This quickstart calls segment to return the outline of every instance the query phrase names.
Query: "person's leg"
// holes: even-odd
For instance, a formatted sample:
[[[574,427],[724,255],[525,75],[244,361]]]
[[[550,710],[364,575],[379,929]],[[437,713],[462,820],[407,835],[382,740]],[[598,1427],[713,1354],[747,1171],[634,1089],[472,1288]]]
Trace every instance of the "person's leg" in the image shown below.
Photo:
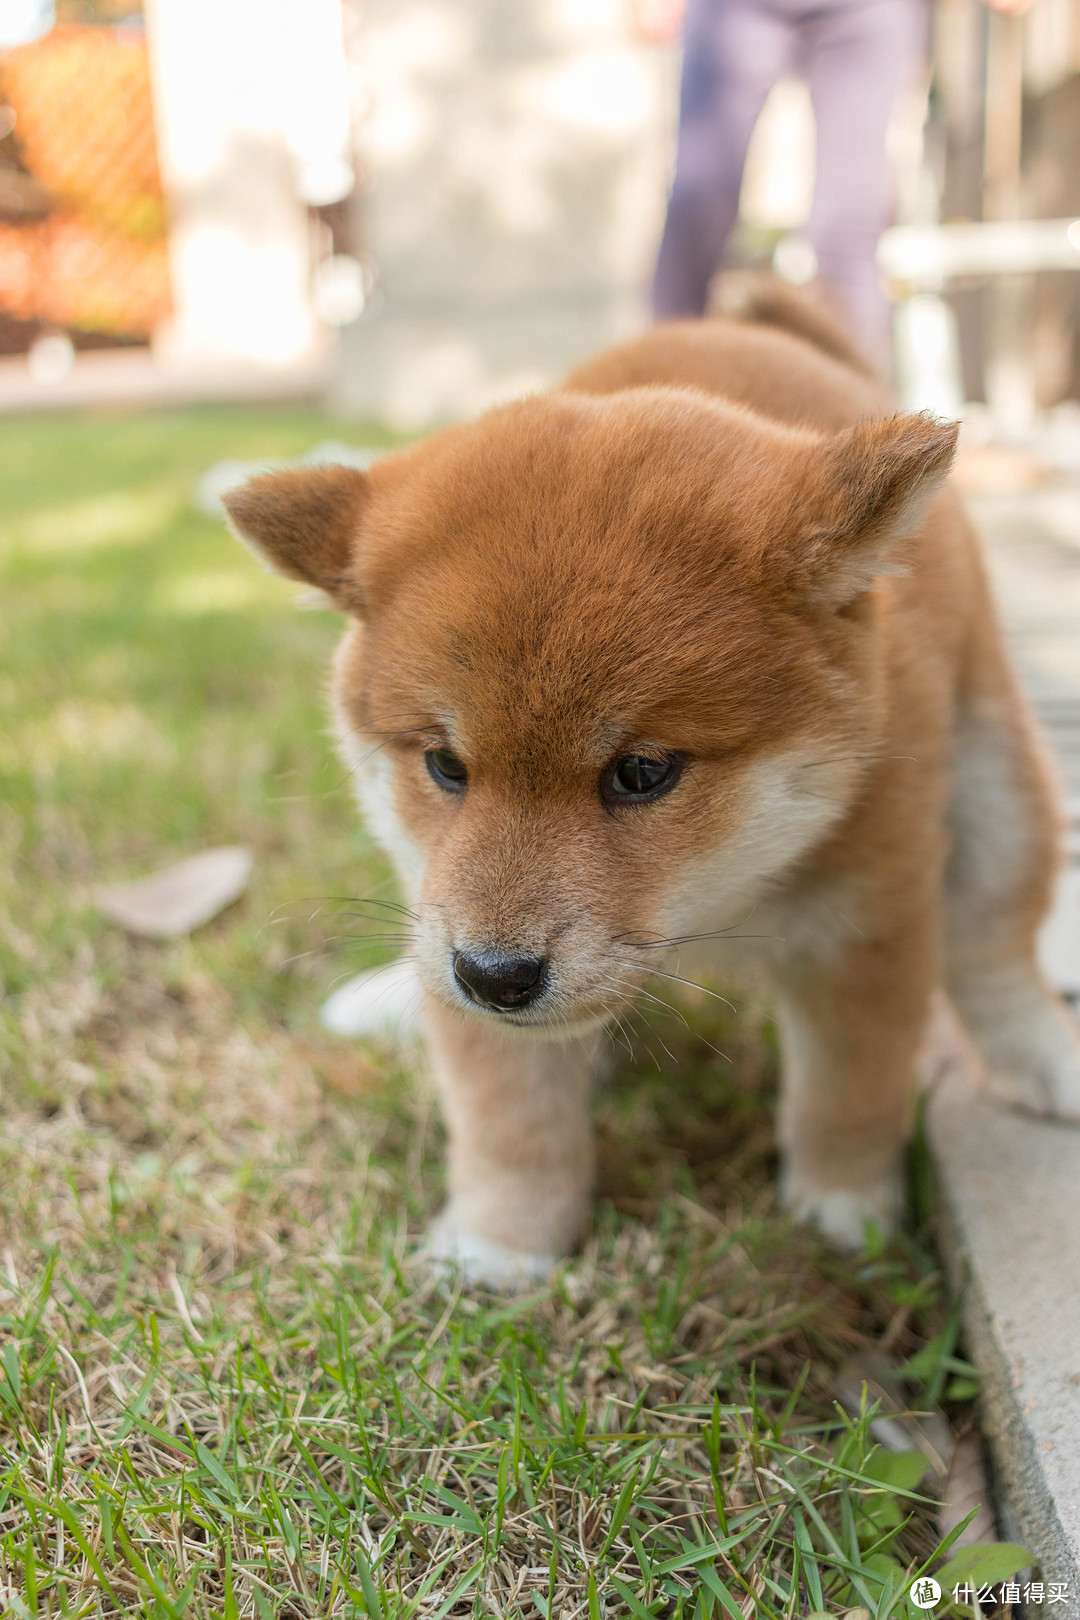
[[[928,22],[926,0],[851,0],[808,17],[801,31],[805,65],[817,126],[817,169],[814,199],[806,233],[814,248],[822,280],[839,296],[854,333],[874,360],[882,357],[888,338],[888,304],[881,289],[875,261],[877,241],[888,221],[892,203],[892,186],[886,147],[887,129],[899,92],[915,84],[925,51]]]
[[[723,249],[736,217],[744,160],[754,124],[768,93],[787,66],[791,35],[788,23],[755,0],[690,0],[686,18],[677,162],[653,288],[653,312],[658,320],[700,315],[704,312],[709,282],[719,264]]]

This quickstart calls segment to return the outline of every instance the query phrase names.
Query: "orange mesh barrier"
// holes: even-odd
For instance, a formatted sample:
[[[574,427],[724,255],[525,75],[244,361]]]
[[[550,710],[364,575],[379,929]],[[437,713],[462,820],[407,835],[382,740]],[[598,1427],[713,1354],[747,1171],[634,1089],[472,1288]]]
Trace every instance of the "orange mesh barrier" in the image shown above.
[[[43,222],[0,225],[0,308],[19,318],[120,336],[145,337],[168,312],[169,297],[164,204],[157,160],[148,59],[144,41],[128,32],[100,26],[62,25],[30,44],[11,51],[0,62],[0,96],[16,110],[16,136],[25,166],[53,197],[56,211]]]
[[[75,216],[55,215],[37,224],[0,226],[0,306],[16,318],[92,332],[138,337],[149,335],[170,310],[166,241],[136,241],[95,227]]]

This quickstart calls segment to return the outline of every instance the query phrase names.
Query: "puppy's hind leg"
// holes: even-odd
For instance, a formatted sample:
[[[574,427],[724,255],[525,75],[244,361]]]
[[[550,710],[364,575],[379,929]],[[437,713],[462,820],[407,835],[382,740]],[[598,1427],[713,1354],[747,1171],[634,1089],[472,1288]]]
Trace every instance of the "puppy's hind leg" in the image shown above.
[[[1035,723],[1016,688],[998,644],[982,646],[974,683],[958,719],[953,756],[953,794],[948,815],[951,844],[945,879],[945,934],[946,982],[955,1006],[984,1058],[989,1089],[1004,1102],[1041,1115],[1080,1121],[1080,1036],[1070,1014],[1044,978],[1036,962],[1036,935],[1050,904],[1058,862],[1059,835],[1054,782]]]
[[[796,959],[777,965],[784,1072],[779,1122],[783,1158],[781,1187],[784,1204],[842,1248],[858,1249],[868,1222],[887,1233],[899,1220],[903,1204],[902,1152],[912,1121],[919,1052],[939,971],[939,919],[933,895],[893,926],[853,938],[821,962]]]

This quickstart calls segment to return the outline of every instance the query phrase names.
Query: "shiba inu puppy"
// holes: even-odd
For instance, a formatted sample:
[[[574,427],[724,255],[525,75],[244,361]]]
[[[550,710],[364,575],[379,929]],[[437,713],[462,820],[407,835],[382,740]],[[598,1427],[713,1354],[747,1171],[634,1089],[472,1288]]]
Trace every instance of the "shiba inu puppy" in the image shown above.
[[[415,920],[410,957],[388,979],[395,1006],[422,987],[424,1031],[449,1130],[449,1197],[428,1239],[433,1253],[498,1286],[542,1275],[574,1247],[588,1218],[592,1169],[589,1100],[609,1018],[658,970],[724,949],[763,951],[776,981],[784,1063],[780,1124],[785,1204],[841,1245],[859,1245],[869,1220],[888,1228],[902,1205],[901,1161],[932,993],[944,986],[984,1058],[988,1087],[1006,1101],[1041,1114],[1080,1119],[1080,1040],[1034,962],[1035,934],[1049,901],[1058,845],[1053,790],[1036,731],[1007,662],[975,542],[947,478],[956,426],[901,414],[826,318],[794,294],[764,293],[745,319],[674,323],[597,358],[551,392],[508,405],[381,460],[367,473],[326,466],[260,476],[226,498],[234,528],[286,575],[321,588],[351,620],[333,670],[339,736],[372,828],[395,861]],[[373,980],[348,993],[377,1017]]]

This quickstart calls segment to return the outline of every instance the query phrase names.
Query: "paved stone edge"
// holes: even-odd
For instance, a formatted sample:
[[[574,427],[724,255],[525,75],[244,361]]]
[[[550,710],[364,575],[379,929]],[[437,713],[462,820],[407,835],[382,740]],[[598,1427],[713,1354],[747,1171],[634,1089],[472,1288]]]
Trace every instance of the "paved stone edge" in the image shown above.
[[[1010,1141],[1022,1144],[1017,1174],[1050,1141],[1060,1146],[1062,1133],[1077,1154],[1077,1174],[1065,1189],[1066,1207],[1055,1206],[1055,1176],[1050,1172],[1037,1189],[1049,1222],[1067,1218],[1067,1209],[1080,1207],[1080,1144],[1073,1131],[1012,1116],[979,1097],[974,1073],[967,1062],[953,1055],[933,1087],[927,1109],[927,1124],[937,1183],[943,1258],[961,1301],[968,1352],[983,1376],[980,1417],[993,1464],[999,1520],[1003,1536],[1028,1547],[1047,1580],[1067,1583],[1068,1602],[1054,1605],[1062,1620],[1080,1620],[1080,1525],[1049,1474],[1045,1414],[1038,1410],[1023,1345],[1017,1342],[1016,1320],[1025,1320],[1025,1301],[1016,1296],[1016,1273],[994,1251],[1010,1234],[1007,1185],[999,1232],[987,1234],[987,1199],[979,1196],[975,1179],[981,1161],[992,1176],[998,1154],[1008,1156]],[[1028,1288],[1050,1301],[1062,1293],[1062,1277],[1044,1251],[1016,1255]],[[1068,1463],[1080,1497],[1080,1447],[1072,1453]],[[1066,1273],[1067,1288],[1076,1280]]]

